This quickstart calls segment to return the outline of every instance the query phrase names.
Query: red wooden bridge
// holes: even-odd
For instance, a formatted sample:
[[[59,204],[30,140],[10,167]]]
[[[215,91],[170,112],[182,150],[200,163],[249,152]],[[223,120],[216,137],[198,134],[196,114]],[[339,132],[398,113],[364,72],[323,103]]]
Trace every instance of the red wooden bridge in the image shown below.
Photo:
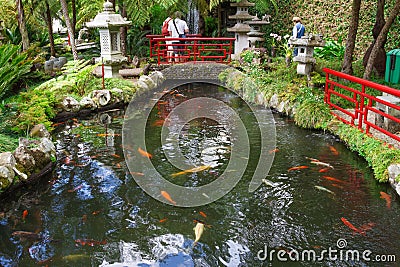
[[[209,37],[202,37],[199,35],[188,34],[186,38],[171,38],[160,35],[145,35],[149,39],[150,51],[150,58],[156,58],[158,65],[162,64],[166,64],[188,62],[208,62],[229,63],[231,60],[231,54],[232,54],[234,38],[219,37],[215,38]],[[180,47],[173,50],[179,54],[177,57],[173,56],[169,56],[167,52],[172,50],[171,44],[167,45],[165,41],[171,41],[175,42],[182,41],[186,42],[183,44],[176,44]]]
[[[400,91],[390,87],[379,84],[353,76],[326,68],[322,69],[326,74],[325,95],[324,100],[332,108],[332,114],[345,123],[356,127],[367,134],[374,130],[395,140],[400,143]],[[347,108],[350,103],[351,108]],[[381,96],[373,96],[379,94]]]

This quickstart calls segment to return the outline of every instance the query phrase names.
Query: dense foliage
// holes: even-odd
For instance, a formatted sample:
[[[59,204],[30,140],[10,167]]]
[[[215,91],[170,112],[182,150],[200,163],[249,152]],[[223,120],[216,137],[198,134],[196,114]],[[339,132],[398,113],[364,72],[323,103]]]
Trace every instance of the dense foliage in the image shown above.
[[[20,46],[10,45],[4,45],[0,47],[0,101],[7,92],[11,90],[16,83],[29,73],[32,65],[30,60],[27,59],[27,53],[20,53]]]

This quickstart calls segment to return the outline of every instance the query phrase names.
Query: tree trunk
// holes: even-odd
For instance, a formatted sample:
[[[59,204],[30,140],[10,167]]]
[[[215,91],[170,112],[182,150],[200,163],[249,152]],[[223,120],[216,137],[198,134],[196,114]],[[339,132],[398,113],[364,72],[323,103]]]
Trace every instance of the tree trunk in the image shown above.
[[[78,60],[78,54],[76,48],[75,38],[73,33],[72,26],[68,13],[68,7],[66,1],[67,0],[60,0],[61,8],[62,8],[63,16],[64,16],[68,32],[68,34],[70,38],[70,43],[73,56],[74,60]]]
[[[348,36],[346,42],[346,46],[343,63],[342,66],[342,72],[352,75],[353,73],[352,62],[355,45],[356,37],[358,28],[359,20],[359,13],[361,4],[361,0],[353,0],[352,9],[352,14],[351,21],[350,23]]]
[[[17,0],[16,3],[18,20],[18,24],[19,30],[21,34],[22,40],[22,47],[23,51],[27,50],[29,48],[30,44],[28,33],[26,26],[24,11],[22,0]]]
[[[390,28],[400,11],[400,0],[396,0],[395,4],[384,26],[380,32],[372,49],[371,52],[364,74],[363,78],[366,79],[370,79],[375,60],[376,60],[379,50],[379,49],[386,40],[387,36],[388,33]]]
[[[76,34],[76,20],[77,22],[76,15],[76,2],[75,0],[71,0],[72,12],[72,29],[74,37],[76,37],[75,32]]]
[[[385,0],[378,0],[377,6],[376,21],[372,31],[372,34],[374,39],[373,41],[367,50],[363,58],[363,64],[365,68],[366,66],[369,58],[373,47],[379,34],[384,26],[385,22],[384,16],[384,12]],[[385,39],[381,46],[379,47],[377,59],[376,59],[372,70],[376,71],[376,72],[378,76],[383,77],[385,73],[386,65],[386,53],[384,47],[387,40],[387,38],[385,38]]]
[[[122,27],[120,28],[121,42],[121,49],[122,55],[126,57],[127,55],[127,27]],[[119,6],[120,12],[122,17],[127,17],[127,12],[126,7],[124,2],[122,5],[123,6]]]
[[[55,57],[56,53],[55,52],[55,47],[53,34],[52,23],[52,19],[49,4],[47,0],[45,1],[46,9],[46,22],[48,29],[50,45],[50,52],[51,56]]]

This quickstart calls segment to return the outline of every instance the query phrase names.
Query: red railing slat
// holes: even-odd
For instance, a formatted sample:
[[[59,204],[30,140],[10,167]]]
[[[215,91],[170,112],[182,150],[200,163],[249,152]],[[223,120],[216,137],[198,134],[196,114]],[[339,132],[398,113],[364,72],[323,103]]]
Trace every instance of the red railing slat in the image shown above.
[[[323,70],[326,74],[326,79],[324,101],[333,109],[340,111],[343,115],[340,114],[332,110],[331,113],[340,120],[347,124],[358,127],[359,129],[367,134],[370,134],[370,127],[400,142],[400,136],[390,132],[378,125],[374,122],[368,121],[368,111],[374,113],[375,117],[379,115],[386,120],[396,123],[400,123],[400,118],[393,116],[386,112],[372,106],[377,103],[396,110],[400,113],[400,106],[366,93],[366,87],[394,97],[400,98],[400,91],[390,87],[359,78],[354,76],[343,73],[327,68],[323,68]],[[331,98],[333,94],[335,97],[345,100],[354,104],[354,111],[350,111],[340,106],[339,103],[332,103]],[[361,85],[361,90],[359,90],[330,79],[330,76],[356,83]],[[336,86],[337,87],[354,95],[351,97],[342,93],[335,91]],[[345,114],[352,119],[350,120],[346,119]],[[366,99],[369,103],[365,103]],[[366,126],[364,130],[363,124]]]

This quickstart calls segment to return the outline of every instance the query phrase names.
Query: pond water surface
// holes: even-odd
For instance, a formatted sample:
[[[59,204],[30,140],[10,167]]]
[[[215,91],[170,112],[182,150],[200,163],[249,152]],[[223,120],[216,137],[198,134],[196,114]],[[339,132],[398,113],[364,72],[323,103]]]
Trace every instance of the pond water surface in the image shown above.
[[[165,155],[174,156],[171,146],[158,142],[162,126],[168,114],[174,107],[190,98],[205,95],[224,101],[238,112],[248,128],[252,150],[250,163],[243,177],[233,190],[213,203],[193,208],[184,208],[166,204],[153,199],[140,188],[133,177],[144,175],[139,171],[132,173],[125,164],[122,140],[123,110],[116,110],[98,115],[88,120],[71,120],[57,127],[54,137],[59,159],[53,175],[44,179],[28,192],[18,192],[0,205],[0,266],[243,266],[398,266],[397,262],[377,263],[372,260],[399,257],[400,242],[398,198],[388,185],[377,183],[365,160],[347,149],[336,137],[326,133],[297,128],[289,119],[275,114],[276,142],[275,159],[266,180],[256,191],[250,193],[248,188],[260,144],[258,131],[254,129],[252,111],[235,95],[214,85],[194,84],[181,86],[164,98],[154,109],[147,124],[148,153],[152,155],[152,162],[160,172],[168,175],[180,171],[170,165]],[[199,172],[181,174],[170,180],[177,184],[199,186],[215,180],[229,162],[232,141],[222,125],[210,119],[200,118],[186,124],[179,137],[179,145],[187,158],[212,167]],[[194,245],[195,234],[193,229],[200,221],[206,225],[199,241]],[[131,152],[133,157],[140,158],[135,147]],[[311,157],[333,167],[312,162]],[[392,198],[386,200],[380,196],[386,193]],[[261,114],[265,111],[262,107],[254,107]],[[23,220],[23,210],[29,212]],[[173,127],[173,119],[167,127]]]

